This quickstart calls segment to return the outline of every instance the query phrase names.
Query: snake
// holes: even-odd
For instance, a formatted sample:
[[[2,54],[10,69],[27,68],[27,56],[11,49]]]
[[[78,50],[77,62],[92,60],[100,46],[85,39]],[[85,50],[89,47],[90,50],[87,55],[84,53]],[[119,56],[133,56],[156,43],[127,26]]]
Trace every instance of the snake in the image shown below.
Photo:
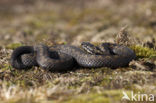
[[[12,66],[13,67],[17,69],[26,69],[31,68],[34,66],[38,66],[44,69],[49,70],[67,70],[74,67],[74,65],[77,65],[81,67],[88,68],[95,68],[104,67],[115,68],[128,66],[129,62],[136,58],[136,55],[134,51],[128,47],[126,46],[113,43],[101,43],[101,44],[97,46],[92,44],[89,42],[82,42],[80,47],[75,46],[66,44],[58,45],[56,45],[49,47],[43,44],[40,44],[32,46],[25,46],[17,47],[13,52],[11,55],[11,62],[10,62]]]

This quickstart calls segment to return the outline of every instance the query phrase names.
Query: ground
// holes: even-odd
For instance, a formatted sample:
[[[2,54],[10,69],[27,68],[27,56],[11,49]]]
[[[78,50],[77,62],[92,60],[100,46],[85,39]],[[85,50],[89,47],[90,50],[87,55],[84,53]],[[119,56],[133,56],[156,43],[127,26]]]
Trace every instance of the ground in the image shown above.
[[[13,3],[2,0],[0,8],[0,50],[0,103],[52,103],[50,102],[59,103],[121,103],[119,102],[128,103],[132,101],[121,101],[123,91],[130,95],[132,91],[138,94],[154,94],[156,99],[156,47],[155,39],[156,39],[156,0],[126,0],[128,1],[120,0],[78,0],[80,1],[70,0],[67,1],[63,0],[58,1],[56,0],[37,0],[36,2],[32,2],[29,0],[26,2]],[[128,67],[114,69],[108,68],[80,68],[75,67],[73,70],[61,72],[51,72],[43,70],[42,68],[34,67],[28,70],[17,70],[11,67],[9,62],[12,51],[17,47],[24,45],[34,45],[40,43],[44,43],[48,45],[53,45],[62,43],[79,46],[82,41],[89,41],[94,43],[109,42],[117,42],[128,46],[134,50],[137,56],[136,60],[131,62]]]

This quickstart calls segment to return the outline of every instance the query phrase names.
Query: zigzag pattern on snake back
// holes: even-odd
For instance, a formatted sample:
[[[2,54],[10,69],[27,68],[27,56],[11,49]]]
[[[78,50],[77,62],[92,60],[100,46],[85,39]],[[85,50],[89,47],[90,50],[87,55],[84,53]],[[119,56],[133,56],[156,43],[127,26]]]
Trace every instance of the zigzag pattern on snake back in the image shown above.
[[[87,42],[83,42],[82,44],[82,48],[76,47],[77,46],[65,45],[57,45],[52,47],[44,46],[46,45],[26,46],[22,46],[15,49],[12,54],[11,59],[11,64],[14,68],[21,69],[25,69],[30,68],[33,66],[40,66],[41,68],[55,70],[68,70],[68,69],[73,67],[75,63],[82,67],[92,68],[105,67],[115,68],[127,66],[131,60],[135,59],[136,55],[135,55],[134,51],[127,47],[126,46],[109,43],[104,43],[100,46],[95,46]]]

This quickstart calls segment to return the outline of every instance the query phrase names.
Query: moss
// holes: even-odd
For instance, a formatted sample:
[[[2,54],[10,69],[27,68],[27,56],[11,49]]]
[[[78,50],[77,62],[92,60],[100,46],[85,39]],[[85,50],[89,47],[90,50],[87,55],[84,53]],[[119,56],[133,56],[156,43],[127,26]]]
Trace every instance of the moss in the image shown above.
[[[122,90],[108,90],[110,91],[107,90],[101,93],[95,93],[83,94],[73,98],[72,99],[65,102],[63,103],[113,103],[113,101],[119,101],[117,102],[121,101],[121,99],[123,95],[122,94]],[[127,91],[125,92],[128,94],[131,92]]]
[[[106,77],[100,82],[99,86],[107,87],[111,85],[110,84],[112,80],[112,78],[111,80],[112,76],[108,76]]]
[[[6,71],[6,70],[10,69],[11,70],[12,69],[11,65],[7,64],[4,64],[1,69],[2,70]]]
[[[133,49],[135,52],[137,57],[140,58],[148,58],[155,57],[156,55],[156,51],[153,49],[151,49],[149,48],[136,45],[134,47],[134,45],[129,48]]]
[[[11,43],[13,44],[9,44],[5,47],[8,49],[14,49],[23,45],[24,44],[18,43]]]
[[[33,99],[29,99],[29,100],[25,98],[23,99],[16,100],[12,99],[5,102],[1,102],[0,100],[0,103],[25,103],[29,102],[34,103],[40,103],[42,102],[37,102]]]

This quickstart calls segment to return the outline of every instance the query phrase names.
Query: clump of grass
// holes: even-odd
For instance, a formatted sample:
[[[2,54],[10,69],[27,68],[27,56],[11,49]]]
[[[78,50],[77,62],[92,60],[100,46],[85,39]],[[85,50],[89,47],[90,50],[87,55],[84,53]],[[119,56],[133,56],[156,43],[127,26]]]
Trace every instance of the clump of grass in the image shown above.
[[[117,44],[127,45],[128,46],[132,49],[133,49],[136,54],[137,57],[140,58],[148,58],[155,57],[156,55],[156,50],[155,52],[154,48],[150,48],[137,45],[134,44],[128,32],[126,31],[127,27],[126,25],[125,27],[121,28],[120,32],[117,34],[115,41]]]
[[[18,43],[11,43],[13,44],[9,44],[5,47],[8,49],[14,49],[23,45],[24,44]]]
[[[132,49],[133,49],[136,54],[137,57],[140,58],[147,58],[156,57],[156,51],[154,49],[146,47],[143,47],[138,45],[134,45],[129,47]]]
[[[121,28],[121,29],[118,33],[116,37],[115,42],[118,44],[126,45],[130,45],[131,44],[130,37],[130,36],[127,30],[126,31],[127,27],[126,25],[125,27]]]

